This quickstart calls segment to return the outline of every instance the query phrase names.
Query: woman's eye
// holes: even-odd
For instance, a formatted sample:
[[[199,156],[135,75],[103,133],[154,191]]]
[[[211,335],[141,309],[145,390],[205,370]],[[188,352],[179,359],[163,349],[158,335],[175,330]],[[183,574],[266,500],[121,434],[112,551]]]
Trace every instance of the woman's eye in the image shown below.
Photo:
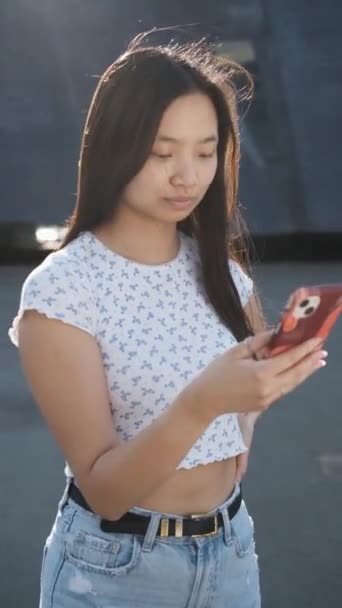
[[[172,154],[162,154],[155,152],[154,151],[153,155],[158,158],[163,159],[168,159],[172,158]],[[200,154],[199,153],[199,158],[206,159],[214,158],[215,154],[215,152],[207,154],[204,153]]]
[[[155,156],[162,159],[166,159],[171,158],[171,154],[164,154],[154,153],[154,157]]]

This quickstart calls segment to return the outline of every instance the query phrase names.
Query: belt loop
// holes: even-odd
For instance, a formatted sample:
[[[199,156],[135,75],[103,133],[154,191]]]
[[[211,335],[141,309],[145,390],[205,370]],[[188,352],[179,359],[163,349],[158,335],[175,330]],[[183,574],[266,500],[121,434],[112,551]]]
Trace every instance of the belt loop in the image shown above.
[[[73,481],[71,477],[68,477],[67,479],[66,486],[64,490],[63,494],[59,502],[58,507],[58,511],[61,512],[62,512],[64,507],[68,501],[69,496],[69,492],[72,481]]]
[[[157,533],[161,517],[161,514],[155,512],[151,514],[149,525],[143,541],[142,547],[142,551],[150,552],[152,550],[153,546]]]
[[[229,517],[228,510],[227,506],[219,510],[221,513],[223,521],[224,533],[224,539],[226,544],[229,545],[232,543],[232,534],[231,523]]]
[[[221,512],[223,521],[224,531],[224,539],[226,544],[229,545],[233,542],[232,532],[232,528],[231,523],[228,512],[229,506],[234,500],[242,490],[241,484],[235,483],[234,489],[228,501],[228,506],[226,505],[218,509]]]

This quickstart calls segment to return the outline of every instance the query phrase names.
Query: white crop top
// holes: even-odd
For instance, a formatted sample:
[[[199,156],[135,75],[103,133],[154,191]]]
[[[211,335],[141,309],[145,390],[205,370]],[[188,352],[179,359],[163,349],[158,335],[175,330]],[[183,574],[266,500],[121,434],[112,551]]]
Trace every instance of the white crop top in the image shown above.
[[[10,339],[17,347],[18,343],[17,329],[19,320],[25,309],[35,309],[49,317],[74,325],[95,337],[100,348],[108,384],[112,414],[116,431],[122,440],[128,440],[152,423],[174,400],[181,390],[215,358],[234,345],[236,341],[232,334],[222,323],[207,298],[201,279],[201,270],[197,242],[179,232],[181,246],[177,256],[170,262],[158,265],[149,265],[133,262],[113,252],[90,232],[86,231],[62,249],[48,255],[43,262],[30,273],[23,284],[19,311],[9,332]],[[236,414],[226,414],[215,418],[176,468],[189,468],[234,456],[246,450],[240,430]],[[247,303],[252,291],[253,282],[234,261],[229,261],[230,267],[243,306]],[[67,465],[67,475],[73,475]]]

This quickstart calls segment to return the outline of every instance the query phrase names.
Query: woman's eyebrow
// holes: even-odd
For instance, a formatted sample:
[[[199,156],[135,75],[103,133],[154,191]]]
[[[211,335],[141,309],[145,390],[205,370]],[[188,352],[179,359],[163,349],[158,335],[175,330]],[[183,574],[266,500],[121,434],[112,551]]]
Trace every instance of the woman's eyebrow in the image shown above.
[[[160,135],[157,137],[157,141],[163,142],[174,143],[182,143],[184,140],[180,138],[177,138],[165,135]],[[210,135],[198,141],[197,143],[203,144],[208,143],[217,143],[218,139],[217,135]]]

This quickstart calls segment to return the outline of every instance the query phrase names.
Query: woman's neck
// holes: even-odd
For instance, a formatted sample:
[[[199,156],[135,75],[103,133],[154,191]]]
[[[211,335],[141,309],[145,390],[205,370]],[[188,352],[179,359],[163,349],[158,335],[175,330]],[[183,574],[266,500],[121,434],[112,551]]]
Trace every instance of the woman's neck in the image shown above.
[[[173,224],[158,224],[154,223],[149,226],[145,224],[119,221],[115,221],[95,229],[93,232],[109,249],[122,256],[142,264],[163,264],[173,259],[177,256],[180,246],[179,237],[177,233],[177,225]]]

